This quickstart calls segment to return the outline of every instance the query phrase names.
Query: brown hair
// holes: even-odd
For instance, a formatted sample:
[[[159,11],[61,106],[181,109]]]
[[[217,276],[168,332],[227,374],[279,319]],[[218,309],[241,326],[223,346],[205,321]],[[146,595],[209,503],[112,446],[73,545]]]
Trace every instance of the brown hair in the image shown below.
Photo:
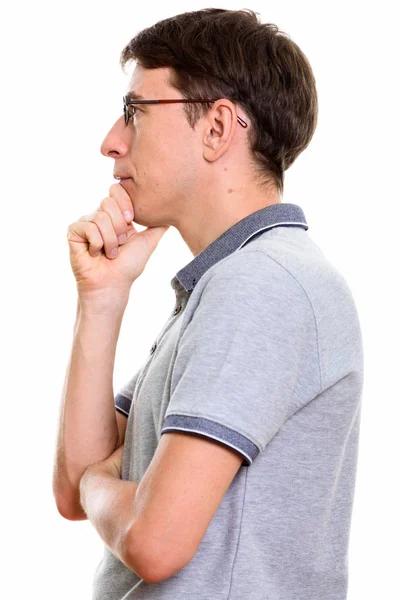
[[[261,185],[267,187],[271,185],[283,193],[284,173],[311,141],[317,124],[318,102],[315,80],[309,61],[295,42],[274,24],[260,22],[257,13],[249,9],[239,10],[228,10],[216,8],[208,8],[184,13],[160,21],[138,33],[121,51],[120,62],[123,69],[128,61],[135,60],[142,66],[149,69],[164,67],[171,67],[171,79],[169,83],[181,93],[183,98],[226,98],[242,106],[251,120],[248,141],[253,159],[254,174]],[[200,104],[184,103],[183,108],[192,129],[212,105],[208,103]]]

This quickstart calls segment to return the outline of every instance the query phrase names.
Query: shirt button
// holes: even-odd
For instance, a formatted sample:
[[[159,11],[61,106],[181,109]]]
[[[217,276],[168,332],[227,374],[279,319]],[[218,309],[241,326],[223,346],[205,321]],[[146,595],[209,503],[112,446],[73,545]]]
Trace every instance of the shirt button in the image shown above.
[[[173,315],[174,315],[178,314],[181,310],[182,306],[180,305],[176,307],[173,313]]]
[[[153,354],[155,352],[157,345],[156,341],[151,348],[150,353],[151,354]]]

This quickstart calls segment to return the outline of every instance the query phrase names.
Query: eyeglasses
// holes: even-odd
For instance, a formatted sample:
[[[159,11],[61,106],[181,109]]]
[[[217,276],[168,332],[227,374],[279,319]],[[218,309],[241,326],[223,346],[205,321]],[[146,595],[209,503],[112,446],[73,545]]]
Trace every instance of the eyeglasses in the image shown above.
[[[130,100],[124,95],[123,100],[125,123],[127,125],[130,118],[134,116],[135,113],[128,107],[138,104],[148,104],[171,103],[203,103],[208,102],[213,103],[219,99],[205,100],[207,99],[170,99],[148,100]],[[248,126],[246,122],[238,116],[237,117],[238,122],[244,127]]]

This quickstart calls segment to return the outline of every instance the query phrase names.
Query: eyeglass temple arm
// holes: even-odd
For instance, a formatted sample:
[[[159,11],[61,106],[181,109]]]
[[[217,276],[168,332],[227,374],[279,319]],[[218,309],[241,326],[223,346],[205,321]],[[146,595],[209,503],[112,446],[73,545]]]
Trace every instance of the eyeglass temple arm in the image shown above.
[[[169,103],[193,103],[191,102],[199,103],[197,102],[203,103],[214,102],[218,99],[169,99],[147,100],[133,100],[129,101],[124,98],[125,104],[146,104]],[[243,127],[247,127],[247,124],[241,117],[237,116],[237,120]]]

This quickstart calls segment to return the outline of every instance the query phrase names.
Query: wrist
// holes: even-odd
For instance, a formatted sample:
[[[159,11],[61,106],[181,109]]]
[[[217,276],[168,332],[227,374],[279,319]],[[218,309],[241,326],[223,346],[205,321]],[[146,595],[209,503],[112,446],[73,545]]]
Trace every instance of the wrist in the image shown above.
[[[81,314],[84,313],[92,315],[107,316],[119,316],[124,313],[129,300],[129,296],[130,290],[118,290],[112,287],[112,289],[92,291],[78,294],[78,310]]]
[[[87,478],[99,476],[109,475],[115,478],[119,478],[119,474],[114,463],[109,461],[109,459],[105,459],[105,460],[95,463],[89,466],[86,470],[84,474]]]

